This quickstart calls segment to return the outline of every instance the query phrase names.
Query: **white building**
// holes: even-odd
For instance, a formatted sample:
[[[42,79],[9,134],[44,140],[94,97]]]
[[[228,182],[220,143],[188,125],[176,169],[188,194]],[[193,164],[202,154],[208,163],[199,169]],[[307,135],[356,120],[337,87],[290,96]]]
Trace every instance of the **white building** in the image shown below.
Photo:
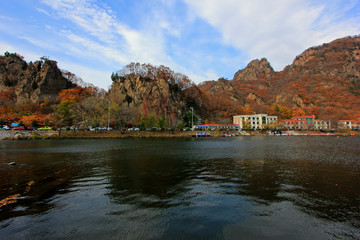
[[[266,114],[255,114],[253,115],[241,115],[233,116],[233,124],[235,125],[239,125],[240,130],[241,129],[248,128],[247,126],[250,126],[252,130],[253,129],[263,129],[265,126],[266,125],[272,124],[277,122],[277,116],[269,116]]]

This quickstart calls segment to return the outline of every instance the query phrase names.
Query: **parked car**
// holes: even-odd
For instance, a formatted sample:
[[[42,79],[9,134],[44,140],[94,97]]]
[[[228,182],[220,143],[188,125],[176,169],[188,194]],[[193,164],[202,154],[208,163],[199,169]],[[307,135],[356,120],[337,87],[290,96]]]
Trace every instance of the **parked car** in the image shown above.
[[[3,125],[2,128],[4,130],[10,130],[11,128],[6,125]]]
[[[15,128],[13,129],[15,130],[27,130],[24,126],[20,126]]]
[[[47,131],[52,129],[52,128],[48,126],[45,126],[38,129],[40,131]]]

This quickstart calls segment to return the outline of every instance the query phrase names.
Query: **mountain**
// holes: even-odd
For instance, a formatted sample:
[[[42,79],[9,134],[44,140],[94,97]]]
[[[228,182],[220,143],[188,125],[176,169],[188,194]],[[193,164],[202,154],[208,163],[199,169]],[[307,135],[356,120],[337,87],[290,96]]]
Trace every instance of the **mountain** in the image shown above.
[[[46,97],[50,100],[55,100],[61,90],[76,87],[72,82],[63,77],[62,73],[57,66],[56,61],[45,59],[41,61],[32,62],[28,63],[22,59],[24,58],[17,53],[11,54],[6,52],[4,56],[0,56],[0,94],[6,97],[8,101],[12,101],[16,103],[24,102],[41,103]]]
[[[268,61],[264,58],[260,60],[253,60],[243,69],[235,73],[233,80],[225,81],[221,79],[217,81],[208,81],[199,85],[200,89],[207,93],[219,105],[228,105],[228,109],[221,114],[225,117],[230,117],[229,113],[234,113],[234,106],[240,107],[238,114],[251,112],[276,114],[283,118],[299,114],[314,114],[319,118],[335,120],[342,118],[350,118],[359,113],[360,101],[360,36],[338,39],[330,43],[308,49],[294,59],[293,63],[280,72],[275,72]],[[283,109],[282,113],[277,111],[279,106]]]
[[[118,117],[127,122],[136,122],[140,116],[151,114],[164,117],[172,125],[191,109],[205,122],[232,123],[232,115],[260,113],[274,114],[284,119],[295,115],[314,114],[319,118],[330,120],[349,119],[359,114],[360,102],[360,36],[339,39],[316,47],[309,48],[295,58],[292,64],[286,67],[282,71],[276,72],[266,58],[251,61],[246,67],[236,72],[231,80],[221,78],[217,80],[209,81],[196,85],[184,74],[178,73],[164,66],[157,67],[147,64],[131,63],[111,76],[113,83],[107,97],[119,106]],[[61,90],[74,87],[73,74],[59,70],[55,61],[45,59],[32,63],[26,63],[20,55],[7,53],[0,57],[0,100],[16,103],[26,102],[41,103],[45,97],[51,100],[55,100]]]

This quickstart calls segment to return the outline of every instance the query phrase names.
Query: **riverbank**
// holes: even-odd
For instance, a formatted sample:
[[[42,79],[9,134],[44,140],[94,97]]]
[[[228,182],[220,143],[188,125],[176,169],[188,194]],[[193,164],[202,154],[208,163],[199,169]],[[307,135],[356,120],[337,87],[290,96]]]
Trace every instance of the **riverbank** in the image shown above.
[[[18,140],[41,139],[77,139],[116,138],[170,138],[191,137],[192,132],[181,132],[173,131],[175,132],[168,131],[164,132],[160,131],[139,131],[135,132],[115,131],[102,131],[98,132],[84,131],[46,131],[42,132],[36,131],[0,131],[0,140]]]
[[[0,131],[0,140],[19,140],[42,139],[79,139],[124,138],[184,138],[191,137],[197,133],[203,131],[196,131],[192,132],[190,131],[136,131],[132,132],[126,131],[103,131],[99,132],[83,131],[36,131]],[[310,131],[293,131],[289,132],[283,132],[280,136],[288,136],[293,135],[297,136],[301,135],[314,136],[351,136],[360,135],[360,132],[336,133],[325,133]],[[248,132],[244,131],[240,132],[234,131],[210,131],[211,137],[218,137],[245,136],[268,136],[268,134],[255,131]]]

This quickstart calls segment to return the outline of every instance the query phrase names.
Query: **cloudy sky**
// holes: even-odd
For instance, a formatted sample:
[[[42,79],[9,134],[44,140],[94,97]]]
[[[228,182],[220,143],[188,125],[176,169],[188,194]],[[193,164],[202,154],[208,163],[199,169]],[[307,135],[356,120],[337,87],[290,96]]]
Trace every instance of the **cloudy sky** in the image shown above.
[[[360,0],[193,0],[9,0],[0,0],[0,55],[6,51],[20,53],[28,61],[34,61],[45,55],[57,61],[60,68],[73,72],[85,81],[106,89],[111,85],[110,74],[131,62],[149,63],[155,65],[164,65],[187,75],[196,83],[208,80],[215,80],[221,77],[231,79],[236,71],[246,66],[249,61],[266,57],[275,70],[279,71],[291,63],[295,57],[307,48],[347,36],[360,35]]]

